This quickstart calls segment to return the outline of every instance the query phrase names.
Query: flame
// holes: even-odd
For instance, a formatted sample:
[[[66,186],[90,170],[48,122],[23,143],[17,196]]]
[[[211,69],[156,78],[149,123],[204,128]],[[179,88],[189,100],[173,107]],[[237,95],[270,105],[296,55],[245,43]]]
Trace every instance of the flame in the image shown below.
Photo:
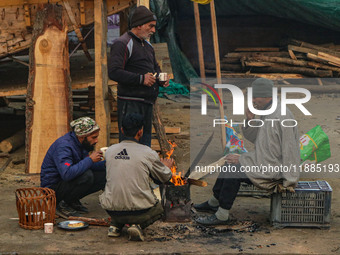
[[[180,171],[177,175],[177,167],[174,162],[174,164],[171,168],[171,170],[173,174],[172,179],[170,180],[175,186],[179,186],[184,185],[186,184],[185,180],[181,177],[181,173]],[[166,153],[167,157],[166,155],[167,160],[168,158],[169,160],[174,152],[174,149],[177,145],[169,140],[168,141],[168,142],[171,146],[170,150],[167,152]]]

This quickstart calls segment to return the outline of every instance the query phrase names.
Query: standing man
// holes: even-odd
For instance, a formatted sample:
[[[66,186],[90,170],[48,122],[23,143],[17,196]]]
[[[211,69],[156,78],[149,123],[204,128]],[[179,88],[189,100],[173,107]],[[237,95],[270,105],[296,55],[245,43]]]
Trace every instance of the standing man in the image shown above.
[[[99,191],[105,187],[106,177],[105,161],[100,161],[104,158],[102,152],[98,151],[93,151],[95,145],[98,141],[99,131],[99,127],[94,120],[88,117],[82,117],[71,122],[72,131],[57,139],[50,147],[43,161],[41,169],[41,187],[47,187],[52,189],[56,192],[57,208],[57,214],[63,217],[74,216],[79,216],[79,213],[88,213],[88,209],[80,203],[80,199],[92,193]],[[89,151],[93,152],[89,155]]]
[[[160,159],[157,153],[147,146],[140,144],[139,141],[143,135],[143,117],[139,114],[129,114],[124,117],[122,124],[122,131],[125,136],[124,140],[118,144],[112,145],[106,150],[107,180],[104,193],[100,195],[99,199],[102,206],[111,217],[111,225],[108,232],[108,236],[112,237],[116,237],[120,236],[121,230],[125,224],[130,224],[128,229],[129,239],[143,242],[144,238],[142,230],[160,218],[163,212],[162,206],[156,197],[151,187],[152,180],[158,183],[164,183],[169,181],[172,176],[171,168],[173,164],[173,159]]]
[[[140,140],[140,143],[151,147],[152,120],[153,112],[153,105],[157,98],[160,85],[156,77],[161,71],[159,66],[155,58],[155,53],[153,47],[147,40],[155,33],[156,17],[151,11],[144,6],[138,6],[135,10],[130,23],[131,30],[115,40],[111,48],[108,67],[109,78],[118,82],[118,116],[119,138],[122,142],[123,136],[121,130],[123,117],[130,113],[138,113],[142,115],[144,119],[144,133]],[[169,86],[169,79],[164,86],[165,87]]]
[[[244,137],[255,145],[255,151],[241,154],[229,154],[226,158],[226,163],[234,166],[237,172],[221,172],[213,188],[213,196],[207,201],[201,204],[195,204],[194,208],[199,211],[208,211],[216,213],[210,216],[197,218],[196,222],[206,225],[214,225],[227,224],[229,216],[229,210],[231,209],[240,187],[241,182],[252,184],[261,189],[272,191],[278,186],[283,186],[283,189],[292,190],[297,184],[299,176],[298,171],[293,171],[298,168],[300,161],[299,134],[293,115],[288,108],[285,116],[281,114],[280,102],[276,102],[278,106],[274,112],[268,115],[263,115],[257,119],[261,120],[255,120],[255,115],[247,109],[246,115],[247,121],[252,120],[252,127],[247,124],[243,129]],[[272,97],[273,81],[263,78],[259,78],[252,83],[253,95],[253,104],[256,109],[261,110],[267,110],[272,108]],[[277,171],[277,169],[281,169],[286,166],[289,171]],[[289,119],[293,121],[285,121],[285,126],[281,125],[283,119]],[[270,169],[276,169],[275,171]]]

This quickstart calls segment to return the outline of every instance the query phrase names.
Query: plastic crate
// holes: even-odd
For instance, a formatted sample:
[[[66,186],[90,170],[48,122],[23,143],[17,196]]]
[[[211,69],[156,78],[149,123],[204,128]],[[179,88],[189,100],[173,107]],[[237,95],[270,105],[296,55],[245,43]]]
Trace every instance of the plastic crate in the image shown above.
[[[309,227],[330,228],[331,199],[332,189],[326,181],[300,181],[297,186],[294,193],[273,193],[271,200],[271,222],[276,227]]]
[[[263,190],[259,189],[252,184],[242,183],[241,184],[241,185],[237,195],[240,196],[257,196],[264,197],[268,197],[271,195],[265,190]]]

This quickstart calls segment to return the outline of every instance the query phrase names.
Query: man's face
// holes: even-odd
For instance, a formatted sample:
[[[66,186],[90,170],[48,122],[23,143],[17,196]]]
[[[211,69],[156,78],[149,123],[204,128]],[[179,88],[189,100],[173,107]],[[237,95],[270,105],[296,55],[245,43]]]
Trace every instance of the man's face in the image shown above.
[[[253,103],[254,108],[260,110],[264,109],[264,108],[271,100],[271,98],[268,98],[254,97],[252,101]]]
[[[150,39],[150,38],[155,32],[156,21],[151,21],[151,22],[144,24],[141,26],[140,27],[139,33],[139,37],[145,40]]]
[[[99,131],[97,131],[93,133],[86,137],[85,138],[82,143],[83,147],[88,151],[93,151],[94,149],[94,147],[98,141]]]

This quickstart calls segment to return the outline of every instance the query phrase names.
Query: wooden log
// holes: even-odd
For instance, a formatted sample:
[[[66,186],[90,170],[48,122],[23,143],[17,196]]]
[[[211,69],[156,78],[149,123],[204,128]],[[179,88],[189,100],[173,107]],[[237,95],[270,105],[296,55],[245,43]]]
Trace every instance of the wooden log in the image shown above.
[[[11,136],[12,137],[7,138],[0,143],[0,151],[7,153],[11,152],[25,144],[25,129],[23,129]]]
[[[322,52],[318,52],[317,56],[322,59],[328,61],[329,64],[331,64],[339,66],[340,64],[340,58],[336,57],[326,53]]]
[[[170,145],[167,138],[163,124],[160,114],[158,105],[156,100],[153,109],[153,126],[156,131],[156,135],[160,145],[161,154],[165,157],[167,152],[170,150]]]
[[[290,50],[298,52],[308,54],[306,53],[311,53],[317,55],[318,51],[313,49],[303,47],[299,47],[294,45],[288,45],[288,50]]]
[[[288,50],[289,55],[291,59],[296,60],[297,60],[297,58],[292,50]]]
[[[244,73],[237,73],[223,72],[223,70],[221,74],[223,78],[264,78],[276,80],[287,79],[299,79],[304,78],[304,76],[300,74],[288,73],[248,73],[250,72]],[[212,70],[206,70],[206,73],[214,75],[216,71]]]
[[[31,173],[39,173],[43,159],[49,147],[55,140],[69,131],[69,124],[72,118],[72,101],[69,70],[68,41],[66,20],[64,19],[62,6],[47,4],[43,10],[40,10],[37,14],[33,30],[33,42],[29,53],[30,63],[26,105],[26,172]]]
[[[261,68],[257,67],[253,67],[251,71],[254,72],[269,73],[273,72],[274,73],[299,73],[307,76],[314,77],[333,77],[333,74],[331,70],[314,70],[309,68],[299,67],[291,67],[287,66],[277,65],[278,66],[265,67]]]
[[[95,112],[96,120],[101,129],[100,131],[100,135],[98,139],[97,148],[106,147],[109,145],[110,123],[110,114],[108,98],[108,92],[107,49],[107,19],[106,15],[107,11],[107,7],[106,0],[98,0],[94,2],[95,36]]]
[[[289,43],[292,44],[294,44],[300,47],[313,49],[319,52],[324,52],[333,55],[337,57],[340,57],[340,52],[336,51],[337,50],[332,50],[332,49],[316,45],[301,41],[293,39],[289,39]]]

